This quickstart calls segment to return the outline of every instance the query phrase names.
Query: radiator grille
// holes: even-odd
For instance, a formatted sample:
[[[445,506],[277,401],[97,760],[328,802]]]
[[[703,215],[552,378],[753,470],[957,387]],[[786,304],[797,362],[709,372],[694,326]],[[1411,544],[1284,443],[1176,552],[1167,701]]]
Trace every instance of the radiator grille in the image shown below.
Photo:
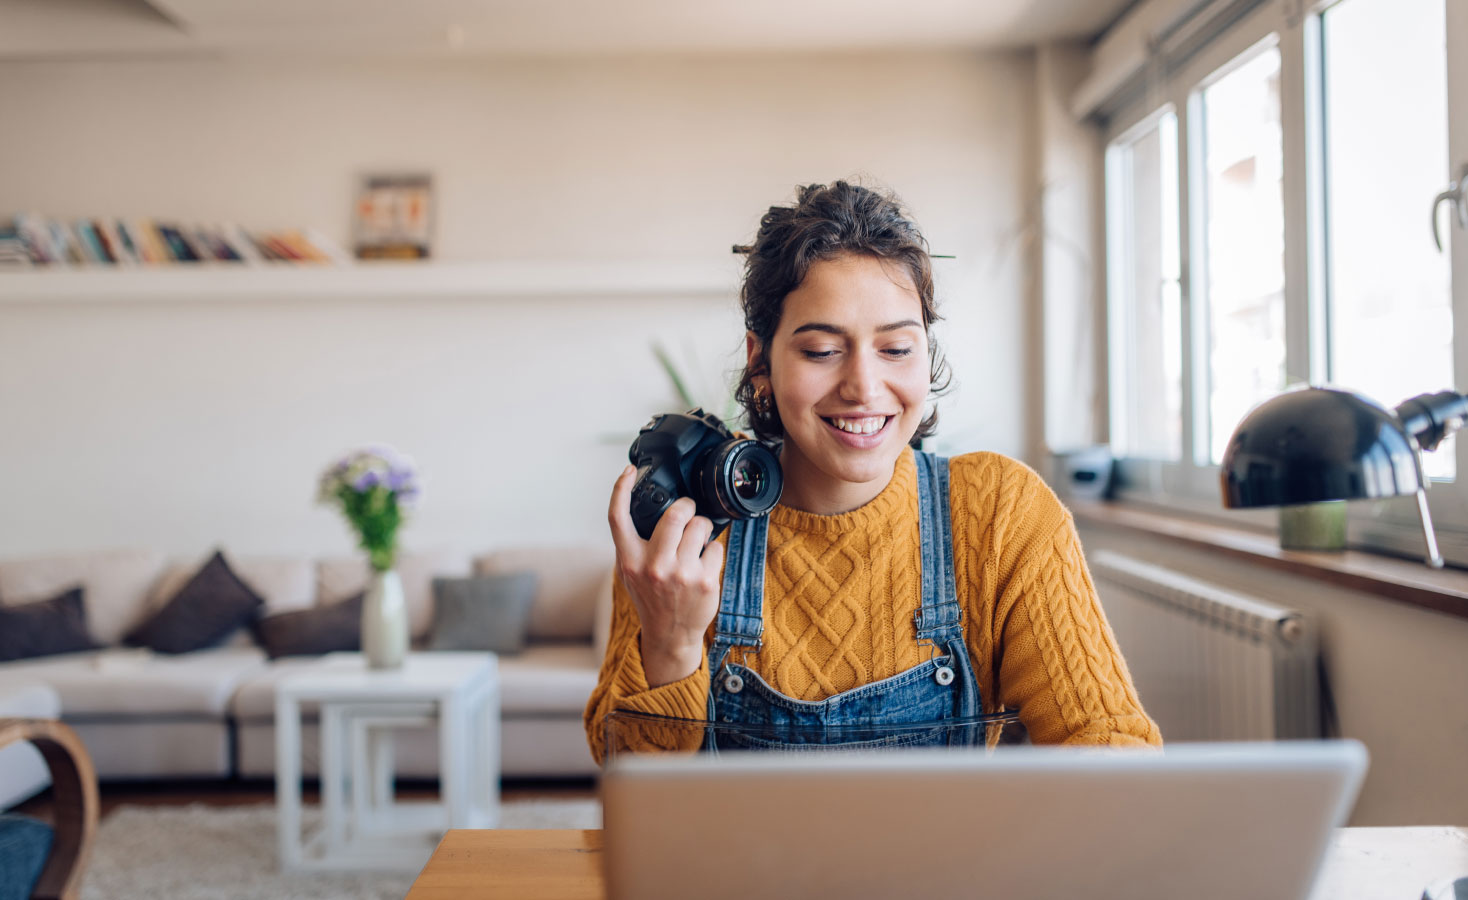
[[[1322,736],[1317,631],[1313,621],[1303,613],[1104,549],[1088,556],[1100,598],[1145,707],[1168,741],[1253,740],[1313,738]]]

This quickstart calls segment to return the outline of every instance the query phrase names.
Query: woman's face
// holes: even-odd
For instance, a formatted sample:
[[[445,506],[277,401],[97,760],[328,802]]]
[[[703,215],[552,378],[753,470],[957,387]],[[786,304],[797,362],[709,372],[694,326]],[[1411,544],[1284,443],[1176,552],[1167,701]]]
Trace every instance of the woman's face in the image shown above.
[[[784,503],[811,512],[830,514],[857,508],[875,497],[889,482],[896,460],[921,423],[930,381],[928,344],[919,295],[904,265],[869,256],[848,254],[814,263],[799,286],[785,298],[782,314],[768,351],[769,384],[787,439],[781,458],[786,480]],[[752,335],[748,342],[751,355],[758,348]]]

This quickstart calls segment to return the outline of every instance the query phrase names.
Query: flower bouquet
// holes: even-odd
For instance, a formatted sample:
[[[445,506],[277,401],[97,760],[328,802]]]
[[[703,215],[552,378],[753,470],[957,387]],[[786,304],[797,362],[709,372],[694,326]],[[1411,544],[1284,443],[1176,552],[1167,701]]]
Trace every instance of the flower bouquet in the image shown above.
[[[373,569],[381,572],[393,569],[396,553],[396,536],[406,514],[416,503],[420,491],[410,462],[386,446],[374,446],[348,454],[330,466],[320,478],[318,500],[324,504],[339,507],[356,533]]]
[[[318,488],[318,502],[340,508],[358,537],[373,573],[362,602],[361,645],[370,668],[395,668],[401,665],[407,653],[409,630],[407,609],[400,578],[394,568],[396,557],[396,538],[405,516],[417,502],[420,492],[411,464],[388,447],[376,446],[350,453],[331,465],[321,476]]]

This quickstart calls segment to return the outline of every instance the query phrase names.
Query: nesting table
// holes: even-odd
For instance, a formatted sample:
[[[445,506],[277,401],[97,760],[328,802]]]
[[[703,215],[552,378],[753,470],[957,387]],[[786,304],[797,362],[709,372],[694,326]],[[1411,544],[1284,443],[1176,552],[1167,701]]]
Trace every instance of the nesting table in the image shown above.
[[[497,658],[491,653],[435,652],[409,654],[400,670],[371,670],[358,653],[329,654],[314,664],[282,678],[276,688],[276,789],[280,864],[286,871],[384,869],[415,871],[427,861],[442,834],[450,828],[492,828],[497,824],[499,789],[499,687]],[[400,728],[436,727],[439,741],[440,803],[397,803],[393,795],[393,732]],[[312,706],[319,708],[322,827],[307,835],[303,826],[301,794],[302,717]]]

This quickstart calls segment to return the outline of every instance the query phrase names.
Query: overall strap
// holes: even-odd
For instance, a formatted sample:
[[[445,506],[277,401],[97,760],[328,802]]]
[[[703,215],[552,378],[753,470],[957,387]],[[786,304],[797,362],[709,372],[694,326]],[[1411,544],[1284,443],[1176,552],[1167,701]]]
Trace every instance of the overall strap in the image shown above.
[[[941,647],[961,636],[961,607],[957,598],[954,581],[952,539],[949,503],[949,477],[948,460],[922,451],[914,451],[914,460],[917,470],[921,557],[922,603],[914,618],[918,642]]]
[[[719,612],[716,621],[715,637],[709,651],[710,673],[714,674],[732,645],[760,646],[763,626],[763,610],[768,518],[763,516],[750,519],[734,519],[729,527]]]

